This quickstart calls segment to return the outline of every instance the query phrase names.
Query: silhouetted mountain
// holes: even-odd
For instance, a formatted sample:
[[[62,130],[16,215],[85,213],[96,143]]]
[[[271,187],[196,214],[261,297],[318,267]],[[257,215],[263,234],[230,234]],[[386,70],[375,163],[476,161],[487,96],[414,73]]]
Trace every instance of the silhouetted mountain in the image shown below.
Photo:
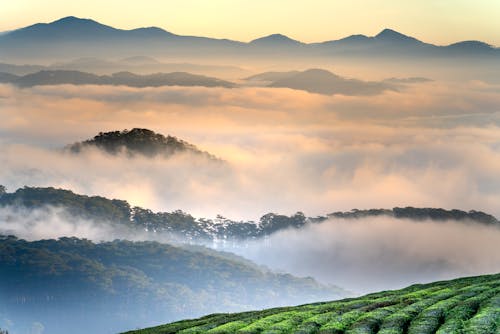
[[[450,55],[457,54],[485,54],[494,55],[499,50],[494,48],[490,45],[486,43],[479,41],[465,41],[461,42],[455,43],[445,47],[446,51],[450,53]]]
[[[438,55],[440,47],[430,44],[424,43],[414,38],[390,29],[384,29],[378,34],[372,37],[361,35],[353,35],[343,39],[323,42],[315,44],[316,46],[329,51],[332,55],[350,55],[358,57],[377,56],[387,57],[396,56],[415,57],[430,56],[434,57]]]
[[[0,73],[14,74],[15,75],[20,76],[28,74],[33,73],[46,69],[46,67],[45,66],[37,65],[27,65],[29,64],[22,65],[18,65],[6,63],[0,63]]]
[[[38,72],[29,74],[22,76],[17,76],[6,74],[2,75],[3,82],[11,83],[21,87],[30,87],[40,85],[58,85],[63,84],[84,85],[88,84],[95,85],[121,85],[133,87],[149,87],[172,86],[192,86],[215,87],[223,87],[230,88],[235,86],[233,83],[215,78],[182,72],[164,73],[158,73],[146,75],[140,75],[128,72],[123,72],[115,73],[110,76],[105,75],[101,76],[84,72],[68,70],[43,70]]]
[[[39,23],[31,26],[0,34],[0,56],[4,59],[32,59],[47,58],[54,59],[82,57],[117,57],[124,58],[136,56],[138,50],[150,56],[191,56],[199,55],[205,58],[213,56],[218,58],[240,56],[245,57],[255,55],[260,56],[282,54],[288,57],[317,56],[392,57],[462,57],[500,57],[500,51],[481,42],[461,42],[446,46],[437,46],[423,42],[390,29],[385,29],[375,36],[353,35],[342,39],[308,44],[295,40],[280,34],[275,34],[256,39],[248,43],[229,40],[190,36],[180,36],[156,27],[141,28],[129,30],[117,29],[92,20],[68,17],[49,23]]]
[[[335,94],[352,95],[374,95],[379,94],[386,90],[395,90],[394,86],[387,83],[379,82],[370,82],[353,79],[347,79],[336,75],[328,71],[320,69],[311,69],[291,75],[289,71],[282,79],[279,79],[270,84],[269,87],[277,87],[288,88],[307,91],[313,93],[329,95]]]
[[[0,73],[0,83],[11,83],[17,80],[19,77],[15,75],[9,73],[1,72]]]
[[[376,35],[373,39],[377,41],[382,41],[392,43],[404,43],[419,44],[423,44],[422,42],[412,37],[403,34],[398,32],[391,29],[386,28]]]
[[[388,78],[383,80],[383,82],[385,82],[395,84],[413,84],[431,82],[434,80],[428,78],[422,77],[410,77],[408,78]]]
[[[73,42],[81,40],[92,40],[94,41],[102,39],[131,37],[142,38],[162,36],[174,36],[174,35],[162,29],[153,27],[149,28],[142,28],[130,30],[124,30],[118,29],[102,24],[90,19],[85,19],[69,16],[50,23],[40,23],[12,31],[6,36],[10,39],[19,41],[23,40],[28,41],[62,41],[71,39]]]
[[[65,70],[88,71],[94,73],[92,70],[102,70],[107,69],[112,70],[116,68],[117,62],[108,60],[94,57],[82,57],[70,61],[64,62],[57,62],[51,65],[44,67],[43,70]]]
[[[73,17],[67,17],[50,23],[41,23],[15,30],[0,36],[0,56],[11,58],[37,59],[42,58],[59,59],[64,58],[105,56],[122,57],[133,56],[137,54],[137,50],[144,50],[148,55],[157,54],[187,54],[195,50],[199,51],[214,48],[223,48],[227,46],[236,46],[242,43],[226,40],[220,40],[201,37],[185,36],[176,35],[157,27],[140,28],[129,30],[117,29],[92,20]]]
[[[299,71],[290,71],[286,72],[266,72],[250,76],[250,77],[245,78],[245,80],[250,81],[268,81],[273,82],[278,80],[285,79],[292,77],[300,73]]]
[[[48,66],[42,66],[20,65],[0,64],[0,72],[8,72],[13,74],[22,75],[36,72],[42,70],[72,70],[102,74],[109,74],[126,71],[141,74],[156,73],[161,72],[165,73],[178,72],[185,72],[196,73],[210,76],[224,74],[229,74],[236,77],[246,72],[241,68],[235,66],[221,65],[212,65],[188,63],[164,63],[159,61],[152,57],[144,56],[134,56],[118,60],[112,60],[93,57],[88,57],[78,58],[70,61],[54,63]]]
[[[370,41],[371,39],[370,37],[360,34],[355,34],[357,35],[352,35],[333,42],[335,42],[339,44],[348,44],[353,43],[351,44],[358,43],[364,43]],[[326,42],[324,43],[328,43],[330,42]]]
[[[303,45],[303,43],[293,39],[281,34],[273,34],[271,35],[259,38],[253,40],[249,43],[250,45],[263,46],[269,46],[273,47],[282,46],[289,46],[291,45],[295,46],[299,45]]]
[[[67,147],[71,152],[78,153],[88,148],[97,148],[111,154],[115,154],[123,152],[132,155],[138,154],[150,157],[159,156],[163,156],[167,157],[179,153],[187,153],[205,157],[214,160],[218,159],[206,152],[200,150],[195,146],[187,142],[172,136],[164,136],[147,129],[133,128],[135,129],[129,130],[106,132],[101,132],[93,138],[85,141],[72,144]]]

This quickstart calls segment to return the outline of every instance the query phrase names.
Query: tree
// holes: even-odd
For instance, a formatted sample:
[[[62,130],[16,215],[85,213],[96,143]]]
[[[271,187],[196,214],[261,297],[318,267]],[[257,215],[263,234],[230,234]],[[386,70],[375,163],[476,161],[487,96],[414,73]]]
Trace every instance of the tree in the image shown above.
[[[5,193],[6,195],[6,187],[2,185],[0,185],[0,197],[4,195]],[[0,334],[3,334],[1,331]]]

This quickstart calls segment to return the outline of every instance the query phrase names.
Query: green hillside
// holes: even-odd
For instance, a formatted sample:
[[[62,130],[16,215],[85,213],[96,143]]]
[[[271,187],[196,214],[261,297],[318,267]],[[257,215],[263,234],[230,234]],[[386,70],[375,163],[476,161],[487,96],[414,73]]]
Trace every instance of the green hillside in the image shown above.
[[[386,291],[338,301],[231,314],[215,314],[193,320],[187,320],[142,330],[128,332],[128,334],[206,333],[210,334],[233,333],[350,333],[408,334],[417,333],[474,333],[491,334],[500,333],[500,274],[457,279],[456,280],[414,285],[404,289],[395,291]]]
[[[41,323],[49,334],[115,333],[129,329],[156,325],[164,322],[203,315],[212,312],[241,311],[300,303],[304,300],[311,302],[321,299],[328,300],[345,296],[345,291],[335,287],[322,285],[311,278],[299,278],[288,274],[274,273],[234,254],[221,252],[198,246],[161,244],[157,242],[135,242],[123,240],[97,243],[72,237],[65,237],[54,240],[28,241],[11,236],[0,236],[0,328],[6,328],[12,333],[30,333],[31,323]]]

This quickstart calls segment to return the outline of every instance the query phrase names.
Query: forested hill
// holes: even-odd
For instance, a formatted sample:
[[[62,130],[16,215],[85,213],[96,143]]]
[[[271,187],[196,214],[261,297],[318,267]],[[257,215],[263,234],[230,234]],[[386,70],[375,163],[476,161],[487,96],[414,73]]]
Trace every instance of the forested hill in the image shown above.
[[[291,216],[272,213],[264,214],[258,222],[250,221],[236,221],[219,216],[214,219],[196,218],[187,213],[179,210],[171,212],[156,212],[140,207],[132,207],[127,201],[96,196],[88,196],[76,194],[68,190],[52,188],[24,187],[10,193],[0,186],[0,207],[39,209],[45,209],[49,206],[65,208],[65,218],[69,220],[81,218],[104,224],[114,223],[133,229],[137,229],[153,233],[161,233],[173,237],[179,237],[183,240],[192,240],[207,241],[236,239],[243,240],[263,237],[288,228],[301,228],[309,224],[326,222],[330,219],[355,219],[384,216],[399,219],[445,221],[451,220],[500,226],[499,222],[494,216],[478,211],[447,210],[439,208],[415,208],[411,207],[387,209],[355,210],[347,212],[335,212],[321,217],[306,217],[301,211]]]
[[[183,333],[197,334],[205,333],[209,334],[292,333],[366,333],[393,334],[397,333],[420,334],[470,333],[475,334],[495,334],[500,330],[500,274],[474,277],[421,285],[416,285],[397,291],[386,291],[357,298],[327,303],[320,303],[293,307],[277,308],[260,311],[231,314],[216,314],[193,320],[187,320],[148,329],[128,332],[128,334],[164,334]]]
[[[336,287],[320,285],[311,278],[299,278],[286,274],[273,273],[233,254],[220,252],[200,247],[181,247],[151,242],[115,241],[95,244],[89,240],[65,237],[58,240],[45,240],[30,242],[11,236],[0,236],[0,315],[14,325],[9,330],[18,333],[28,333],[32,323],[42,323],[47,333],[55,334],[78,333],[114,333],[123,330],[157,324],[165,321],[201,315],[208,312],[252,309],[275,306],[339,298],[346,295],[344,291]]]
[[[167,157],[177,153],[188,153],[209,158],[213,160],[217,160],[214,156],[199,149],[194,145],[170,135],[165,136],[148,129],[134,128],[131,130],[127,130],[106,132],[102,132],[90,139],[72,144],[67,147],[72,153],[79,153],[87,148],[97,148],[111,154],[117,154],[123,152],[133,156],[137,154],[149,157],[159,156],[163,156]]]

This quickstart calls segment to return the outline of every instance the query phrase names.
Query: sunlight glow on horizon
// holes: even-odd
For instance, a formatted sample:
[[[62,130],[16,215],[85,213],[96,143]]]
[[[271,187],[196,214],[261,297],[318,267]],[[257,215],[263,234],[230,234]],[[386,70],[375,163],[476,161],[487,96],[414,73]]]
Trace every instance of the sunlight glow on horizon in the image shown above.
[[[318,42],[342,38],[354,34],[375,35],[385,28],[390,28],[430,43],[443,45],[465,40],[480,40],[500,47],[500,2],[495,0],[480,0],[473,2],[465,0],[426,0],[411,2],[403,2],[399,0],[354,0],[349,2],[332,0],[311,0],[307,2],[296,0],[283,1],[277,0],[215,0],[211,1],[197,0],[154,0],[132,1],[109,0],[105,2],[93,0],[71,2],[60,0],[39,1],[35,0],[17,0],[4,2],[0,14],[0,31],[7,31],[42,22],[47,23],[66,16],[73,16],[92,19],[104,24],[123,29],[130,29],[149,26],[156,26],[180,35],[191,35],[247,41],[274,33],[280,33],[304,42]]]

